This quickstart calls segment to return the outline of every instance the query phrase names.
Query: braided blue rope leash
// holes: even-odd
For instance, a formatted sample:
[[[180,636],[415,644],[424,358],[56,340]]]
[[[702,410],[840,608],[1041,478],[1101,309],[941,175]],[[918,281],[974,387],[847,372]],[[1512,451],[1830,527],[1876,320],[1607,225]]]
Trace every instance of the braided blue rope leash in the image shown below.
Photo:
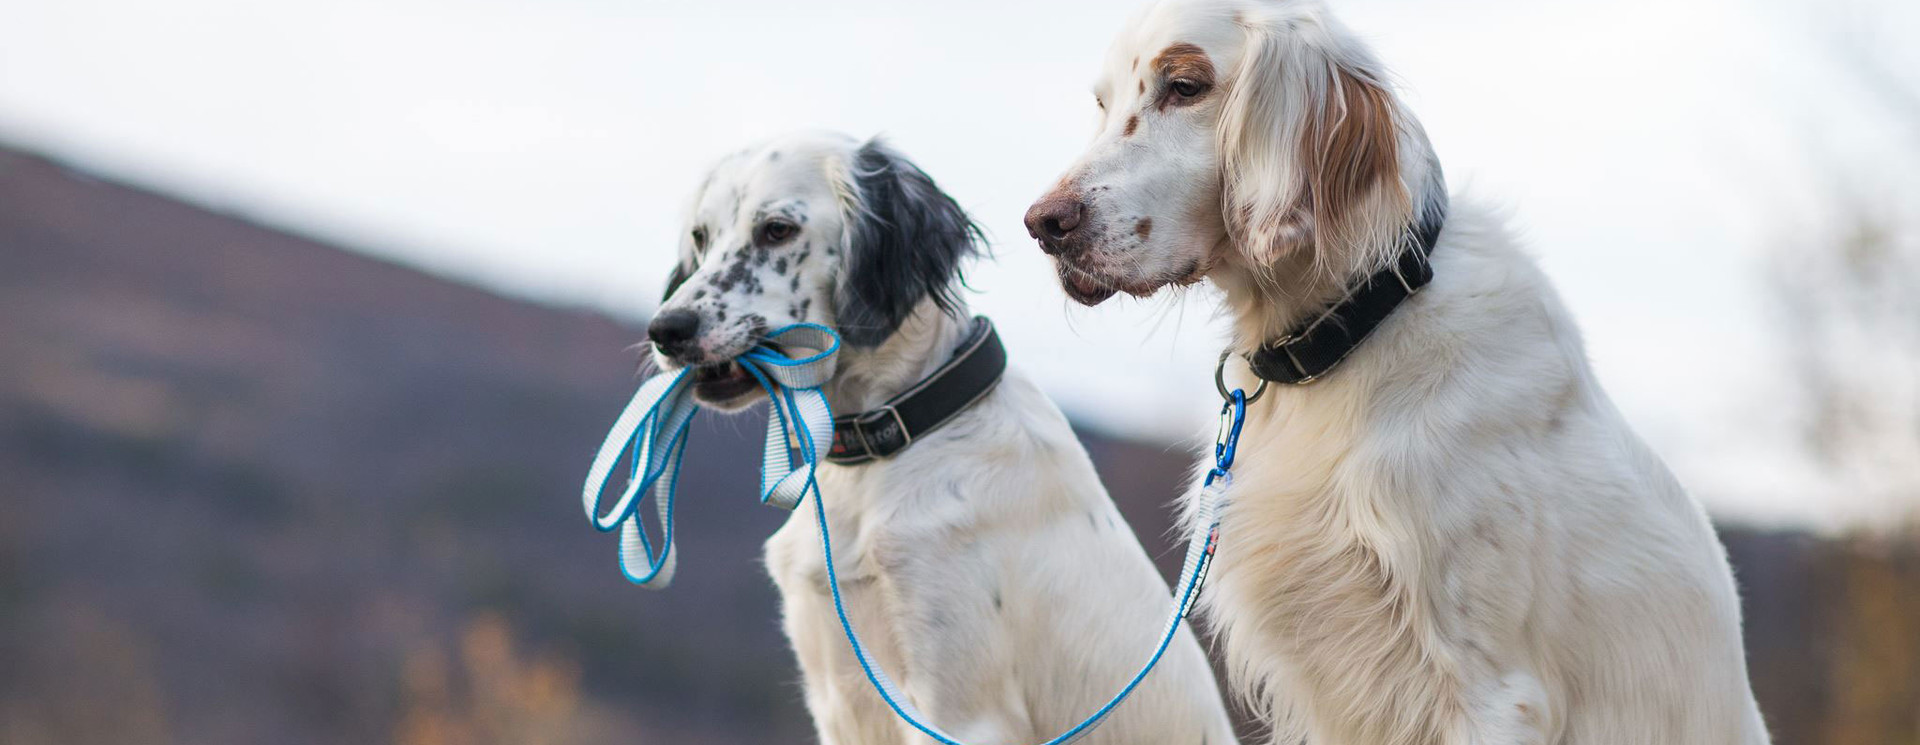
[[[931,724],[874,661],[860,641],[847,612],[836,573],[830,530],[816,477],[816,465],[832,443],[832,416],[821,388],[831,377],[840,340],[831,330],[812,324],[796,324],[779,330],[737,360],[769,394],[770,410],[759,497],[764,504],[792,510],[811,493],[834,607],[841,629],[867,678],[889,708],[910,725],[943,745],[967,745]],[[582,496],[587,516],[598,531],[621,530],[621,568],[628,580],[657,590],[670,583],[675,563],[673,536],[674,495],[691,417],[699,408],[690,396],[687,369],[647,380],[616,421],[589,470]],[[1197,530],[1188,544],[1175,603],[1157,644],[1136,674],[1103,706],[1071,729],[1039,745],[1067,745],[1091,733],[1131,695],[1164,656],[1196,600],[1219,540],[1220,503],[1226,489],[1246,410],[1245,392],[1235,389],[1227,398],[1215,447],[1215,465],[1204,480],[1196,515]],[[602,514],[599,504],[614,464],[629,451],[633,465],[628,482],[611,509]],[[639,494],[652,492],[661,526],[661,545],[656,552],[638,517]],[[823,350],[808,356],[790,359],[783,350],[796,347]]]

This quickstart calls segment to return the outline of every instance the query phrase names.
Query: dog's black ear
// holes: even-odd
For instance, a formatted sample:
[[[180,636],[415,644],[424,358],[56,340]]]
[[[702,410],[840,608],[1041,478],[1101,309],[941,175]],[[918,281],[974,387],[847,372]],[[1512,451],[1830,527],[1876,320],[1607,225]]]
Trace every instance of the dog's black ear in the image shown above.
[[[858,192],[858,212],[852,216],[851,244],[836,299],[836,316],[844,341],[855,346],[875,346],[885,341],[926,297],[946,312],[954,309],[961,280],[961,260],[978,253],[983,236],[971,218],[920,169],[876,138],[865,143],[856,153],[852,169]]]
[[[676,262],[665,285],[665,289],[662,295],[661,301],[662,305],[673,295],[676,290],[690,278],[690,272],[684,262]]]

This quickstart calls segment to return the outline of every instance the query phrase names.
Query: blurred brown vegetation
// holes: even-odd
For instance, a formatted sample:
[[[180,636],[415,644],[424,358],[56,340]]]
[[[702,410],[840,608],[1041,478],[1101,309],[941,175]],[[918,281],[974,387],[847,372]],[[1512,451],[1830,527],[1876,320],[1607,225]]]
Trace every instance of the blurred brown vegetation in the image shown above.
[[[1725,533],[1745,597],[1750,676],[1777,744],[1920,745],[1920,590],[1920,539],[1913,536],[1860,536],[1826,539],[1778,534],[1756,536],[1732,530]],[[1770,543],[1775,551],[1790,545],[1791,564],[1764,567],[1749,552]]]
[[[525,659],[518,653],[505,621],[495,615],[485,614],[468,623],[461,633],[456,655],[450,656],[444,646],[430,642],[407,652],[402,669],[402,707],[393,742],[397,745],[441,745],[511,743],[530,745],[559,745],[576,741],[573,725],[579,714],[579,671],[576,663],[550,655]]]

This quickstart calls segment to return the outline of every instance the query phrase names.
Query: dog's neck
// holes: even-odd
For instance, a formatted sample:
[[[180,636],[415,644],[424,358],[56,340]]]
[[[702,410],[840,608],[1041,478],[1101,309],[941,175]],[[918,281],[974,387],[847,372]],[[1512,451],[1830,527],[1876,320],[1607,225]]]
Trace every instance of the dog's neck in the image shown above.
[[[1350,289],[1377,270],[1390,265],[1412,238],[1421,219],[1438,209],[1443,215],[1447,198],[1444,177],[1427,139],[1416,124],[1400,138],[1402,173],[1398,183],[1381,185],[1379,189],[1404,189],[1406,210],[1380,210],[1377,225],[1361,234],[1376,236],[1365,245],[1348,247],[1323,257],[1310,245],[1297,246],[1264,263],[1255,264],[1249,257],[1258,254],[1228,243],[1216,249],[1223,257],[1207,276],[1224,292],[1226,307],[1234,323],[1233,350],[1245,354],[1310,322],[1346,297]]]
[[[942,310],[928,299],[890,336],[878,346],[861,348],[843,346],[834,377],[825,388],[835,415],[844,415],[876,408],[936,371],[952,357],[970,329],[970,313],[962,302],[950,313]]]

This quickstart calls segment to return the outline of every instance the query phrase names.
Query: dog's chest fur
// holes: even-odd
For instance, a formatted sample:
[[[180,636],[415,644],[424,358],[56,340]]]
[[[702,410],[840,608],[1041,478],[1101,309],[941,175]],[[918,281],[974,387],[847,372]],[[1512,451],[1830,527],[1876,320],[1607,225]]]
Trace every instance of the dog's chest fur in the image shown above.
[[[1222,526],[1222,539],[1206,601],[1210,619],[1223,634],[1235,682],[1263,705],[1283,736],[1303,736],[1317,745],[1369,744],[1703,742],[1743,729],[1752,709],[1738,643],[1738,607],[1719,547],[1698,508],[1621,421],[1588,372],[1578,334],[1543,277],[1476,213],[1462,209],[1436,257],[1436,284],[1406,304],[1332,375],[1306,387],[1273,387],[1249,411]]]
[[[1058,734],[1096,710],[1124,683],[1157,641],[1170,600],[1167,586],[1107,496],[1063,417],[1025,377],[1015,371],[975,407],[894,458],[865,466],[823,469],[821,482],[845,606],[869,653],[936,724],[966,742],[1034,742]],[[833,608],[812,503],[807,503],[767,544],[767,564],[782,594],[785,627],[800,660],[809,707],[827,741],[842,745],[890,745],[919,742],[873,692],[842,634]],[[1226,744],[1235,742],[1219,693],[1197,641],[1183,629],[1156,670],[1111,721],[1084,741],[1091,745]]]

